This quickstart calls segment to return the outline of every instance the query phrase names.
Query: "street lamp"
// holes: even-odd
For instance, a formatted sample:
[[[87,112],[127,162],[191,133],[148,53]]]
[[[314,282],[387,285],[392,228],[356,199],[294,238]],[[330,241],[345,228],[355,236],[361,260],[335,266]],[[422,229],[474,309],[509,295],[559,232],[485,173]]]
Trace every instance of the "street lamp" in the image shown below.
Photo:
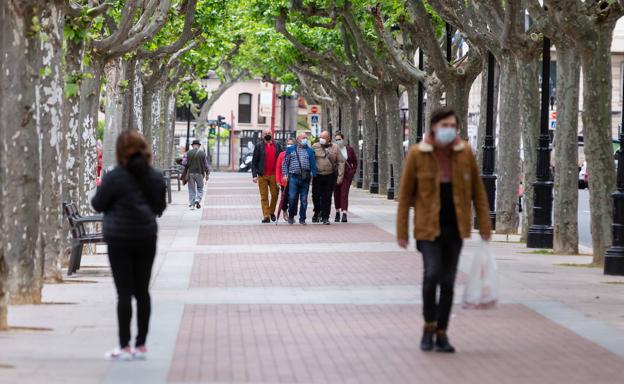
[[[191,114],[190,103],[187,107],[187,129],[186,138],[185,151],[188,152],[190,148],[190,130]]]
[[[359,165],[358,174],[356,182],[356,188],[363,188],[363,173],[364,159],[363,161],[364,153],[363,143],[362,139],[363,135],[362,129],[363,129],[362,125],[362,121],[360,118],[358,121],[358,146],[360,150],[359,157]]]
[[[614,207],[613,208],[613,216],[612,233],[613,241],[612,246],[605,252],[604,274],[609,275],[624,275],[624,102],[622,108],[621,123],[619,129],[619,142],[620,146],[616,154],[617,160],[617,190],[612,194]]]
[[[543,43],[541,104],[540,121],[540,131],[539,142],[537,152],[537,178],[534,184],[534,194],[533,223],[528,231],[527,244],[527,248],[536,248],[549,249],[553,247],[552,209],[553,187],[553,183],[551,179],[550,160],[550,154],[549,115],[550,87],[549,83],[550,77],[550,40],[545,37]]]
[[[417,114],[417,142],[421,141],[423,137],[423,129],[424,107],[424,87],[422,81],[419,81],[418,84],[417,101],[418,105]],[[419,48],[419,62],[418,67],[422,72],[424,69],[424,57],[422,48]]]
[[[497,177],[495,174],[495,157],[494,122],[494,90],[495,68],[495,59],[492,53],[488,51],[487,87],[486,112],[486,122],[485,127],[486,129],[483,148],[482,175],[482,179],[486,190],[490,210],[489,214],[492,222],[492,228],[495,229],[496,221],[495,201],[496,191],[496,183]],[[475,229],[478,224],[476,217],[475,219]]]

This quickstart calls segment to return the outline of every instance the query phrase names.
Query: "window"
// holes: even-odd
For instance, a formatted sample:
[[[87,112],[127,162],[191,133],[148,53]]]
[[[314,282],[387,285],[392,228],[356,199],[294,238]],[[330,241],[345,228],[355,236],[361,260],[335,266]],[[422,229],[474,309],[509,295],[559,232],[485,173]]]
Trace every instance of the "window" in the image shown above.
[[[252,101],[251,94],[247,93],[241,93],[239,95],[238,118],[238,123],[247,123],[247,124],[251,123],[251,113]]]
[[[261,94],[258,94],[258,124],[266,124],[266,116],[262,115],[261,114]]]

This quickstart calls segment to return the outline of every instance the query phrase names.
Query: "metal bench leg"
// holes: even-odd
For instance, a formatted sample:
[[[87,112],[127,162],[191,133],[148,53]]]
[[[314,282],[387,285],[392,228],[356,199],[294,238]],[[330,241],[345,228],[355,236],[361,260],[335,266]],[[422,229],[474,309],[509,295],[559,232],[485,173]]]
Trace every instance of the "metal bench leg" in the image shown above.
[[[170,205],[172,202],[172,198],[171,185],[171,181],[169,177],[167,184],[168,202]]]
[[[69,262],[68,267],[68,276],[70,276],[76,271],[75,266],[76,262],[79,257],[79,255],[82,251],[82,244],[78,243],[72,243],[71,249],[71,253]]]
[[[74,271],[78,271],[80,269],[81,261],[83,250],[84,244],[80,244],[79,247],[79,251],[77,256],[76,263],[74,267]],[[95,243],[94,246],[95,248]]]
[[[178,191],[181,191],[181,184],[180,177],[175,178],[177,179],[177,185]]]

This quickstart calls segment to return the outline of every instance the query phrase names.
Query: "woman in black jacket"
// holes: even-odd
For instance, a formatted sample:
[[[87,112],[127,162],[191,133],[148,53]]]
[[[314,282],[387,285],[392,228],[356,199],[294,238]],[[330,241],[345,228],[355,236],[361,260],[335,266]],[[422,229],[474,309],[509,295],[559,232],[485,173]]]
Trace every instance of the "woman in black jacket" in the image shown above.
[[[103,232],[108,248],[108,255],[118,296],[117,309],[120,346],[106,355],[110,359],[128,360],[134,358],[145,359],[147,351],[145,345],[151,308],[149,291],[148,290],[152,267],[156,252],[157,232],[156,217],[162,214],[166,206],[165,194],[166,188],[162,174],[151,166],[151,154],[149,146],[142,134],[135,130],[122,133],[118,138],[116,145],[116,154],[118,166],[104,176],[101,184],[91,202],[94,210],[104,213]],[[130,347],[130,326],[132,315],[131,299],[133,295],[137,302],[138,334],[136,338],[134,351]]]

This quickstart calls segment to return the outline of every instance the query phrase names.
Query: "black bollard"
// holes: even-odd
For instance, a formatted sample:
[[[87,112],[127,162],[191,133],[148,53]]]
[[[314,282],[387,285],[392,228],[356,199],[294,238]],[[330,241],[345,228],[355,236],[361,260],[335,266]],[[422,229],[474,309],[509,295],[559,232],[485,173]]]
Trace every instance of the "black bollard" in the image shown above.
[[[387,193],[387,199],[389,200],[393,200],[395,196],[395,185],[393,171],[393,164],[390,164],[390,186]]]
[[[356,183],[357,188],[362,188],[363,186],[363,181],[364,173],[363,175],[364,156],[363,141],[361,144],[360,142],[362,139],[362,120],[358,120],[358,136],[359,152],[359,168]]]
[[[533,225],[528,229],[527,248],[534,248],[549,249],[553,247],[552,210],[553,188],[553,182],[551,177],[550,158],[550,136],[548,131],[549,113],[550,87],[549,83],[550,75],[550,41],[545,36],[543,44],[541,113],[539,142],[537,152],[538,156],[537,163],[537,179],[534,185]]]
[[[375,149],[375,156],[373,162],[373,176],[372,181],[369,188],[369,192],[373,194],[378,194],[379,192],[379,175],[378,170],[379,172],[378,165],[378,138],[376,138]]]

